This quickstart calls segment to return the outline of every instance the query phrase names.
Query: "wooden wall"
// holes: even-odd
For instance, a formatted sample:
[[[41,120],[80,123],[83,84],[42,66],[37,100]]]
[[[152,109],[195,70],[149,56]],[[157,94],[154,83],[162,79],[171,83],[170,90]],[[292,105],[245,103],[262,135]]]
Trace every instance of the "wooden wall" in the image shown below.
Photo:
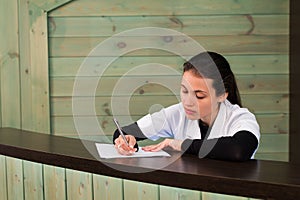
[[[288,149],[288,107],[289,97],[288,88],[289,70],[288,64],[289,0],[245,1],[225,0],[157,1],[129,1],[113,0],[108,2],[103,0],[79,0],[75,1],[63,0],[32,0],[26,1],[18,0],[8,1],[0,1],[0,25],[2,30],[0,40],[0,99],[1,109],[0,122],[2,127],[13,127],[71,137],[77,137],[72,116],[72,93],[75,76],[83,60],[95,45],[117,33],[133,28],[150,26],[174,29],[190,36],[206,48],[224,54],[231,64],[233,70],[237,77],[245,106],[255,113],[262,127],[262,141],[257,158],[287,161]],[[73,199],[205,199],[248,199],[248,198],[229,196],[142,183],[108,177],[40,164],[3,156],[0,156],[0,199]],[[100,125],[106,134],[111,134],[114,127],[111,123],[111,89],[123,74],[141,64],[153,62],[165,64],[180,72],[183,60],[179,57],[165,52],[153,50],[140,50],[117,59],[109,68],[101,79],[103,87],[97,87],[95,105]],[[135,94],[119,95],[119,99],[130,97],[129,110],[134,119],[146,114],[153,103],[167,106],[177,101],[176,97],[167,89],[157,85],[148,84],[136,89]],[[149,71],[143,75],[148,82],[160,76],[160,72]],[[89,126],[90,116],[78,116],[87,123],[87,136],[95,136]],[[118,116],[121,123],[125,123],[126,116],[120,112]],[[97,72],[85,76],[86,80],[97,76]],[[99,59],[106,59],[100,56],[95,58],[95,66]],[[81,96],[83,105],[86,101],[87,96]],[[137,77],[128,77],[133,83]]]
[[[74,125],[72,107],[72,96],[74,81],[79,76],[85,79],[99,78],[99,84],[95,93],[95,108],[100,127],[106,135],[111,135],[115,128],[112,122],[112,114],[116,115],[123,124],[128,123],[128,116],[124,110],[129,109],[131,117],[135,120],[148,113],[152,105],[159,104],[165,107],[178,102],[176,96],[167,88],[150,82],[170,79],[171,84],[179,84],[173,76],[157,71],[145,70],[136,76],[128,76],[124,74],[142,64],[153,63],[160,63],[171,67],[181,73],[182,58],[169,52],[163,52],[156,49],[143,49],[131,52],[121,57],[108,66],[102,66],[103,60],[113,55],[98,55],[92,59],[88,58],[94,70],[88,74],[77,74],[81,65],[92,49],[102,42],[118,33],[136,28],[149,27],[156,27],[169,28],[183,33],[191,37],[206,49],[222,53],[228,59],[237,78],[244,106],[248,108],[255,113],[261,126],[262,137],[261,146],[257,154],[257,158],[287,160],[288,150],[288,107],[289,99],[288,72],[288,40],[289,28],[288,1],[276,0],[260,2],[252,1],[215,1],[195,0],[187,2],[177,1],[152,1],[151,5],[143,1],[110,1],[80,0],[68,4],[49,13],[49,39],[51,106],[51,122],[54,134],[74,137],[78,136]],[[118,112],[113,113],[112,106],[112,91],[120,79],[129,85],[135,85],[143,77],[145,83],[130,93],[119,93],[114,99],[119,102],[125,102]],[[83,134],[87,136],[97,135],[97,129],[93,127],[90,113],[82,111],[82,115],[76,116],[86,124]],[[91,96],[83,91],[80,95],[80,102],[83,108]],[[141,39],[155,42],[153,38],[145,36]],[[101,67],[108,69],[99,77]],[[120,52],[117,44],[111,51]],[[121,40],[124,44],[130,46],[125,39]],[[130,99],[128,105],[125,99]]]

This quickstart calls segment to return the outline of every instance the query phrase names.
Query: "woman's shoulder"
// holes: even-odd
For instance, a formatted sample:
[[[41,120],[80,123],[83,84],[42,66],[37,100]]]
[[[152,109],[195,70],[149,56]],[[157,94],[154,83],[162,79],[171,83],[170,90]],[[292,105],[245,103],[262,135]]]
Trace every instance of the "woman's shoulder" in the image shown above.
[[[245,114],[254,115],[253,113],[248,110],[250,109],[243,107],[238,106],[240,105],[230,103],[227,99],[226,101],[225,99],[224,104],[226,108],[227,113],[240,114],[238,115]]]
[[[238,105],[232,104],[228,101],[223,103],[226,107],[226,119],[228,126],[232,128],[232,133],[235,133],[239,131],[244,130],[251,132],[259,139],[260,131],[259,125],[255,116],[255,115],[246,108],[242,108]]]
[[[225,107],[225,109],[227,121],[231,121],[233,123],[237,122],[248,123],[251,121],[257,124],[258,124],[257,121],[256,117],[248,108],[240,107],[240,106],[235,104],[231,104],[230,102],[226,100],[224,103]]]

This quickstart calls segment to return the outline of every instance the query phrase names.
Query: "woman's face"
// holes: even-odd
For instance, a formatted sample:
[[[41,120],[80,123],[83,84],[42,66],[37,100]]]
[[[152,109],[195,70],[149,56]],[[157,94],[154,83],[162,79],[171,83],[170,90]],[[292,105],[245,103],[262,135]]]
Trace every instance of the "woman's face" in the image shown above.
[[[216,92],[212,85],[213,81],[212,79],[204,78],[196,76],[190,71],[186,71],[183,75],[181,85],[181,99],[187,118],[193,120],[201,119],[201,120],[209,125],[211,125],[217,115],[219,108],[219,103],[225,100],[223,96],[217,97]],[[225,99],[228,96],[226,95]]]

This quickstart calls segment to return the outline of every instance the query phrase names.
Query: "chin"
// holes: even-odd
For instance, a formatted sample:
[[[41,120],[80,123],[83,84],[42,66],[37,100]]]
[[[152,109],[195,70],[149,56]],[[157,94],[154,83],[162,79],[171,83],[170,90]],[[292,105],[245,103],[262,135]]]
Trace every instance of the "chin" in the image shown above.
[[[190,115],[186,114],[186,117],[190,120],[198,120],[199,118],[199,117],[194,115]]]

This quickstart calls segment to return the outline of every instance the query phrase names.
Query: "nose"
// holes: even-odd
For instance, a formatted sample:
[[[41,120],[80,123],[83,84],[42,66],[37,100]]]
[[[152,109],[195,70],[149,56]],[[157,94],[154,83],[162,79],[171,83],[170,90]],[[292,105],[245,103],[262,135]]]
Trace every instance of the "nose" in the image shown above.
[[[195,97],[190,95],[186,95],[188,96],[183,97],[182,102],[186,107],[191,107],[195,105]]]

